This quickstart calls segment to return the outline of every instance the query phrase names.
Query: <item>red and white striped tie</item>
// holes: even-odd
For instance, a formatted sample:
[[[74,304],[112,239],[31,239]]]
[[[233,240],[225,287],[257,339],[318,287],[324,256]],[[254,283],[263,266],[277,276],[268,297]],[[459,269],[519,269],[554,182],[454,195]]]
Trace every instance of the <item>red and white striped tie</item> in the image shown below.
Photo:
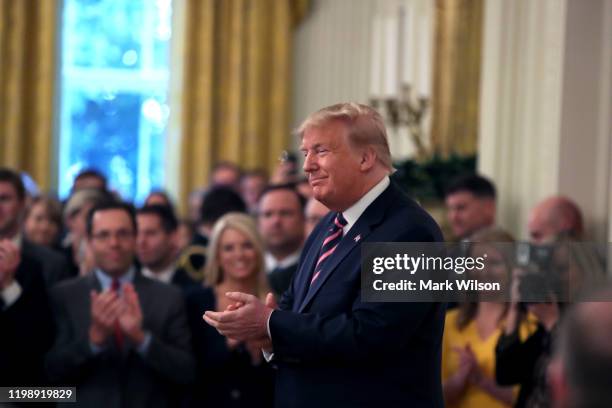
[[[333,226],[330,227],[321,247],[320,254],[316,265],[314,269],[314,273],[311,279],[310,286],[316,280],[325,266],[341,240],[343,235],[343,227],[347,225],[347,222],[341,213],[337,213],[336,217],[335,217]]]

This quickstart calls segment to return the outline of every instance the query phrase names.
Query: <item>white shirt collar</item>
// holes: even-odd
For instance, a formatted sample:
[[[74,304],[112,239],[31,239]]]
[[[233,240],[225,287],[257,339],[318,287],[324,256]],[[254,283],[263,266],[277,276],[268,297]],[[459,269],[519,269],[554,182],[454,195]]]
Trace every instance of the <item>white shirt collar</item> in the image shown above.
[[[111,286],[114,278],[107,274],[99,268],[95,268],[94,272],[98,280],[103,291],[108,290]],[[130,266],[129,270],[124,274],[120,277],[118,279],[120,283],[121,287],[126,283],[133,283],[135,275],[135,266]]]
[[[267,252],[265,254],[266,271],[270,272],[276,268],[285,268],[297,263],[299,259],[301,252],[301,248],[292,254],[279,261],[271,253]]]
[[[170,284],[172,280],[176,270],[174,263],[165,269],[159,272],[154,272],[148,268],[143,266],[141,270],[143,276],[155,280],[165,283]]]
[[[346,235],[350,229],[357,221],[362,214],[367,208],[390,184],[390,180],[388,176],[385,176],[380,182],[373,187],[354,204],[342,213],[348,224],[343,229],[343,235]]]

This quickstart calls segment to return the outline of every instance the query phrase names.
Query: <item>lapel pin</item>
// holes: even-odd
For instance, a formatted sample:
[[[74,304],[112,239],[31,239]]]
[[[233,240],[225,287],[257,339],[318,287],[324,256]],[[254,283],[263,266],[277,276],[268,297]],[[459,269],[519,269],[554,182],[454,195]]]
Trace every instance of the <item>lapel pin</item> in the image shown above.
[[[355,242],[359,242],[361,238],[361,237],[360,233],[359,235],[355,236],[354,240]]]

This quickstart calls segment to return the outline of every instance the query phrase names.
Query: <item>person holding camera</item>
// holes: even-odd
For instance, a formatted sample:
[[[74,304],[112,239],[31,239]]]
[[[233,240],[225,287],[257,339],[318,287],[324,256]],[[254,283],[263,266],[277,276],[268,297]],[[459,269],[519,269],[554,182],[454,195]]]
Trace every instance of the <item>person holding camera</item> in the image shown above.
[[[547,385],[547,372],[552,350],[557,333],[557,327],[566,306],[581,292],[603,280],[605,275],[603,267],[592,248],[587,245],[574,241],[564,234],[556,237],[553,243],[545,244],[530,244],[517,251],[517,263],[521,267],[514,270],[510,303],[503,333],[496,346],[496,380],[501,385],[522,385],[515,407],[550,407],[550,397]],[[517,330],[526,311],[537,319],[537,330],[523,342]]]

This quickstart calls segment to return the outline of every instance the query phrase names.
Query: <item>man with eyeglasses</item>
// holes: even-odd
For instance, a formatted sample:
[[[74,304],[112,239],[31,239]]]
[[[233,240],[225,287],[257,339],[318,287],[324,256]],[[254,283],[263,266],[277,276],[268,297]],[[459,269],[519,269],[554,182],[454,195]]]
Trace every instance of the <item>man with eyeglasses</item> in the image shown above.
[[[58,325],[56,343],[47,357],[48,377],[59,383],[77,385],[77,403],[84,406],[119,407],[171,406],[179,403],[179,387],[193,381],[194,365],[182,296],[178,289],[144,277],[134,265],[137,227],[134,209],[130,204],[114,202],[96,204],[87,217],[87,237],[95,262],[95,269],[91,275],[60,284],[50,293]]]

